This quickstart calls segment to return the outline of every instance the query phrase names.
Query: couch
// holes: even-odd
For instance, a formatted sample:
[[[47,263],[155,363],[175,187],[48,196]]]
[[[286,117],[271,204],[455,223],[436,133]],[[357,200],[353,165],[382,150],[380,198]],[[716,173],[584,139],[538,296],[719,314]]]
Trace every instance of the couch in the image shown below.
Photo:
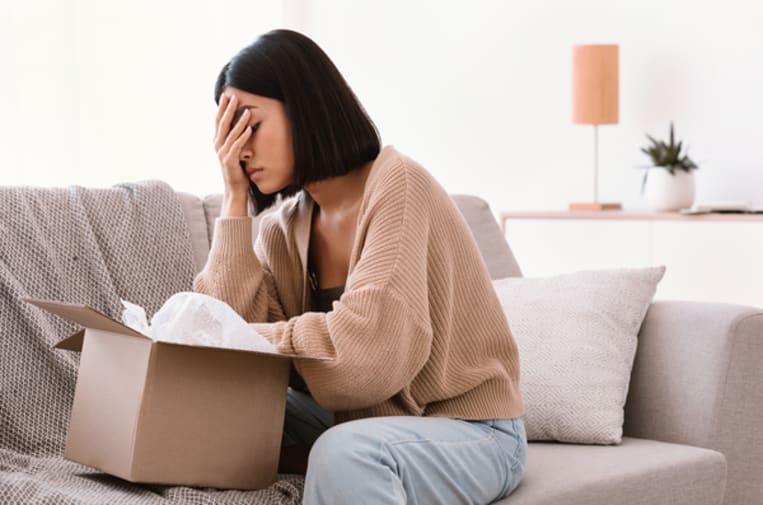
[[[703,505],[742,505],[763,503],[763,434],[757,423],[763,418],[763,310],[744,306],[659,300],[651,305],[642,326],[625,409],[624,437],[620,445],[581,445],[531,441],[525,475],[520,487],[500,505],[682,504]],[[470,225],[493,279],[521,275],[521,271],[486,202],[474,196],[454,195],[454,199]],[[209,250],[214,221],[220,210],[221,195],[212,195],[202,198],[185,193],[178,194],[190,235],[194,264],[197,271],[202,268]]]

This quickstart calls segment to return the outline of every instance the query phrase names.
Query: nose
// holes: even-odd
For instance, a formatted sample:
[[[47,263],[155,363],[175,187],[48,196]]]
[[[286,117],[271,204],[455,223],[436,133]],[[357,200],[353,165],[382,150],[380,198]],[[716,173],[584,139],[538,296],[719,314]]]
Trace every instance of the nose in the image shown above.
[[[251,160],[253,156],[252,139],[249,139],[243,146],[240,152],[239,157],[240,161],[247,161]]]

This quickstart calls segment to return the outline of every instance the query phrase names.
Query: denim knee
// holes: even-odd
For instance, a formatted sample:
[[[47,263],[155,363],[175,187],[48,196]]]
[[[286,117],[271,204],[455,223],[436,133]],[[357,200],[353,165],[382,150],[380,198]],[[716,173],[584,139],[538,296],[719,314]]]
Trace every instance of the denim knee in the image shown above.
[[[337,474],[346,476],[354,471],[360,470],[366,460],[371,459],[379,460],[378,456],[371,454],[378,451],[379,441],[374,439],[355,423],[350,422],[331,427],[319,436],[312,447],[309,457],[308,467],[324,474]]]
[[[360,423],[348,422],[330,428],[317,439],[310,451],[304,490],[304,505],[374,503],[405,503],[405,493],[394,469],[395,463],[391,456],[383,451],[383,443],[368,434]]]

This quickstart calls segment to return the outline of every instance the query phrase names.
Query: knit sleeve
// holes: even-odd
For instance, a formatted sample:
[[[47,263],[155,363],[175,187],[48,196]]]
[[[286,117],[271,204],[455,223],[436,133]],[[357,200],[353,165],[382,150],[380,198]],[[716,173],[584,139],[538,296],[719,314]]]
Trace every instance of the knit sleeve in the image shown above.
[[[252,325],[281,351],[300,355],[330,357],[331,361],[295,360],[295,364],[317,402],[325,408],[334,411],[356,410],[376,405],[392,397],[409,384],[427,362],[432,344],[432,331],[428,316],[426,240],[429,220],[423,205],[416,202],[408,182],[404,178],[374,197],[357,231],[364,235],[359,259],[348,277],[344,294],[327,314],[309,312],[282,322]]]
[[[252,220],[249,216],[239,218],[218,218],[215,223],[215,227],[211,250],[204,268],[193,281],[193,290],[219,299],[227,303],[248,322],[258,322],[277,321],[286,319],[283,308],[278,298],[272,273],[266,260],[255,254],[252,238]]]

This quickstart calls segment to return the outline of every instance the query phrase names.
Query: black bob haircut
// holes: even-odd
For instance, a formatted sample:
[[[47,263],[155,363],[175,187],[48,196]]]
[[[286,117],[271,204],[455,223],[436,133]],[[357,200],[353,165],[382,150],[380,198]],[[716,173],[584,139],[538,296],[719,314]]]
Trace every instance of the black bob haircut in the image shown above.
[[[279,100],[284,103],[291,129],[294,157],[294,180],[292,184],[274,194],[263,194],[251,181],[249,191],[256,215],[275,203],[278,196],[287,197],[302,189],[305,184],[346,174],[377,157],[381,148],[380,136],[374,124],[334,64],[322,49],[309,38],[295,31],[279,29],[267,32],[236,54],[222,69],[215,84],[214,97],[218,105],[223,91],[229,86],[254,94]]]

